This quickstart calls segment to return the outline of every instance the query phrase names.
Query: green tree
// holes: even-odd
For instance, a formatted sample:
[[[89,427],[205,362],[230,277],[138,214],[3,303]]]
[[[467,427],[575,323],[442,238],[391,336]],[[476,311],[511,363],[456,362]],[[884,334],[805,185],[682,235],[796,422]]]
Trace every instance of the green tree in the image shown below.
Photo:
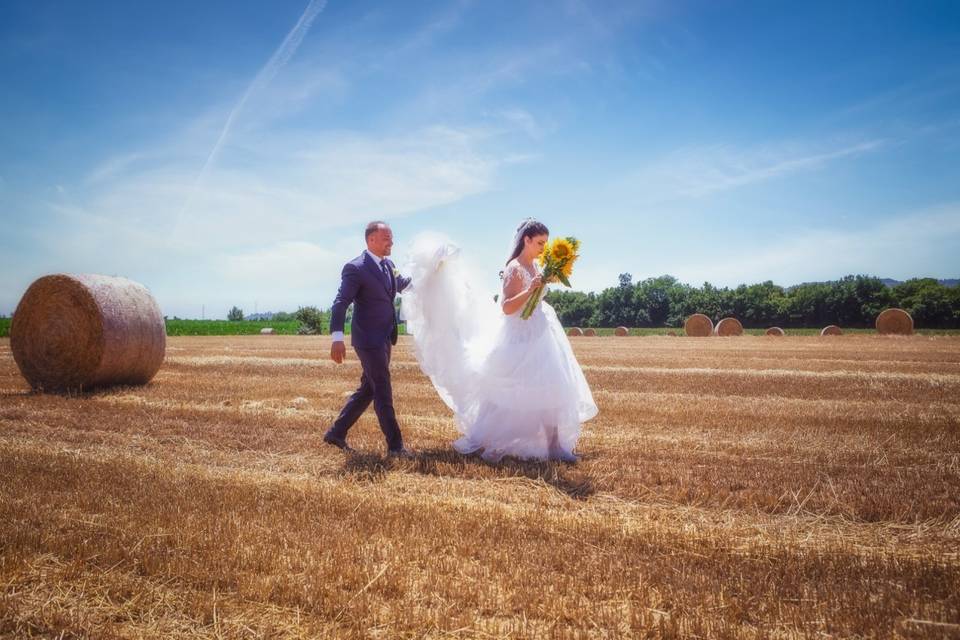
[[[956,285],[948,288],[947,296],[952,310],[949,326],[953,328],[960,328],[960,285]]]
[[[829,316],[828,312],[830,289],[829,285],[821,283],[806,283],[792,288],[789,293],[788,316],[789,322],[784,323],[791,326],[804,327],[815,327],[833,323],[827,320]]]
[[[545,300],[556,310],[562,326],[590,326],[598,307],[596,294],[565,290],[557,290],[549,292]]]
[[[955,326],[955,321],[957,309],[956,302],[956,294],[933,278],[919,278],[906,281],[893,288],[893,297],[899,305],[910,313],[917,326],[943,328]]]
[[[682,324],[688,314],[685,313],[691,291],[690,287],[679,282],[675,277],[668,275],[643,280],[636,285],[634,294],[635,302],[638,306],[637,318],[646,318],[647,323],[652,327],[678,326]]]
[[[686,300],[681,307],[682,311],[681,315],[682,319],[678,322],[678,325],[685,321],[687,317],[695,313],[701,313],[711,318],[716,322],[720,318],[723,304],[721,291],[706,281],[701,288],[691,288],[688,293]]]
[[[893,295],[889,288],[878,278],[861,275],[848,275],[839,280],[825,283],[831,289],[827,297],[826,322],[850,327],[867,327],[872,325],[877,314],[893,304]]]
[[[602,327],[627,326],[646,326],[649,322],[649,318],[646,314],[646,310],[638,307],[635,298],[635,289],[632,283],[632,277],[628,272],[619,275],[619,286],[603,290],[597,298],[597,310],[590,324]]]
[[[244,318],[243,310],[235,306],[234,305],[228,313],[227,318],[230,321],[242,321]]]
[[[885,309],[895,304],[895,297],[893,291],[877,277],[857,276],[854,289],[859,303],[862,318],[861,327],[873,327],[876,316]]]
[[[741,285],[729,293],[732,308],[730,314],[739,319],[746,327],[762,327],[782,324],[785,319],[786,299],[786,294],[783,288],[776,285],[771,280],[759,284]]]
[[[294,315],[295,319],[299,321],[298,334],[303,335],[318,335],[322,334],[325,317],[324,313],[314,306],[308,306],[304,307],[299,307]]]

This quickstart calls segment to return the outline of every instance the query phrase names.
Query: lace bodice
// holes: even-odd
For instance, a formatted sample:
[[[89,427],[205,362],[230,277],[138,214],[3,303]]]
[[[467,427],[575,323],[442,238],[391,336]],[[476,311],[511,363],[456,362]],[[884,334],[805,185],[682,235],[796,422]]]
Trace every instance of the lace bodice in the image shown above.
[[[505,291],[509,284],[519,278],[522,283],[523,291],[529,287],[535,276],[528,271],[525,267],[515,260],[512,260],[506,267],[504,271],[501,295],[506,296]],[[527,328],[527,332],[534,332],[540,330],[539,323],[530,323],[532,319],[523,321],[523,323]],[[520,319],[522,308],[506,317],[509,319]],[[542,314],[542,303],[537,305],[533,313],[533,317]],[[538,275],[541,271],[535,262],[534,267]]]
[[[505,289],[509,282],[513,279],[519,277],[521,278],[525,288],[529,286],[534,277],[525,267],[515,260],[513,260],[505,267],[503,278],[503,288]],[[539,270],[534,264],[534,267],[539,274]]]

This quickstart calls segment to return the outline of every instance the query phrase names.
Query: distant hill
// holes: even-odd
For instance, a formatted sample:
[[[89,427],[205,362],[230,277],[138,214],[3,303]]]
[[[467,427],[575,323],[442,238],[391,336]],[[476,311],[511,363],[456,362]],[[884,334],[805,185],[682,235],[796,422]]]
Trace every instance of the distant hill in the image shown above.
[[[812,282],[806,282],[796,285],[784,287],[787,291],[791,291],[801,286],[809,285],[826,284],[829,282],[836,282],[834,281],[816,281]],[[960,285],[960,279],[938,279],[938,282],[942,285],[948,287],[955,287]],[[897,280],[890,278],[877,278],[888,287],[894,287],[903,283],[904,281]]]
[[[244,320],[257,321],[269,321],[274,320],[276,316],[283,314],[279,320],[280,321],[288,321],[293,314],[290,312],[277,312],[269,311],[267,312],[256,313],[244,316]]]
[[[960,279],[938,279],[938,282],[942,285],[949,287],[954,287],[960,285]],[[879,278],[883,283],[889,287],[893,287],[903,283],[903,281],[899,281],[894,279],[888,278]]]

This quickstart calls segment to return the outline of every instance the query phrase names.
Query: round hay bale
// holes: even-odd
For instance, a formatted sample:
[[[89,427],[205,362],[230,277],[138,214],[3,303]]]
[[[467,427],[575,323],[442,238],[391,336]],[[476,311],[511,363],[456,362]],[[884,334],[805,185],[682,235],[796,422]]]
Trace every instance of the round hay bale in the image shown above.
[[[597,337],[597,333],[594,329],[590,328],[589,328],[584,331],[584,336],[587,337]]]
[[[714,334],[723,337],[730,337],[741,336],[743,333],[743,328],[741,322],[734,318],[730,317],[728,318],[724,318],[719,321],[714,329]]]
[[[713,322],[707,315],[699,314],[694,314],[687,318],[684,325],[684,330],[686,335],[692,337],[707,337],[713,334]]]
[[[269,327],[265,327],[260,330],[260,334],[263,335],[271,335],[275,334],[275,330],[273,328]]]
[[[567,335],[572,337],[576,337],[583,336],[584,334],[583,330],[578,327],[573,327],[568,330]]]
[[[879,314],[876,320],[876,328],[879,333],[885,335],[912,335],[914,331],[914,322],[911,315],[903,309],[895,308],[891,308],[885,310]]]
[[[628,336],[629,334],[629,329],[625,327],[621,326],[615,329],[615,336],[622,337]]]
[[[766,330],[765,335],[770,336],[781,337],[785,335],[784,329],[777,327],[771,327]]]
[[[843,332],[841,328],[835,325],[829,325],[822,329],[820,335],[823,336],[836,336],[843,335]]]
[[[128,279],[108,276],[56,274],[40,278],[30,286],[17,306],[10,330],[11,349],[15,360],[24,377],[35,390],[48,391],[82,390],[117,384],[145,384],[154,376],[164,360],[166,338],[164,318],[154,298],[145,287]]]

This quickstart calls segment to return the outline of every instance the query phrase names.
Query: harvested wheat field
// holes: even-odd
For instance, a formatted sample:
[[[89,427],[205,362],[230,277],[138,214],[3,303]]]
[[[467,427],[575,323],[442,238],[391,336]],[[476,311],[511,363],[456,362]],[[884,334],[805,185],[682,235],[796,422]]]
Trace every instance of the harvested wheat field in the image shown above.
[[[455,637],[940,637],[960,631],[960,338],[867,336],[710,339],[614,338],[572,342],[601,409],[580,440],[580,464],[506,462],[493,466],[451,452],[455,430],[450,414],[416,366],[408,337],[394,351],[395,398],[407,443],[420,453],[415,460],[387,460],[372,410],[354,427],[349,441],[362,452],[349,458],[320,439],[360,374],[355,356],[340,368],[328,360],[329,337],[170,338],[165,363],[150,384],[71,397],[32,395],[15,367],[8,340],[0,341],[0,635],[97,638],[292,637],[386,638]]]

